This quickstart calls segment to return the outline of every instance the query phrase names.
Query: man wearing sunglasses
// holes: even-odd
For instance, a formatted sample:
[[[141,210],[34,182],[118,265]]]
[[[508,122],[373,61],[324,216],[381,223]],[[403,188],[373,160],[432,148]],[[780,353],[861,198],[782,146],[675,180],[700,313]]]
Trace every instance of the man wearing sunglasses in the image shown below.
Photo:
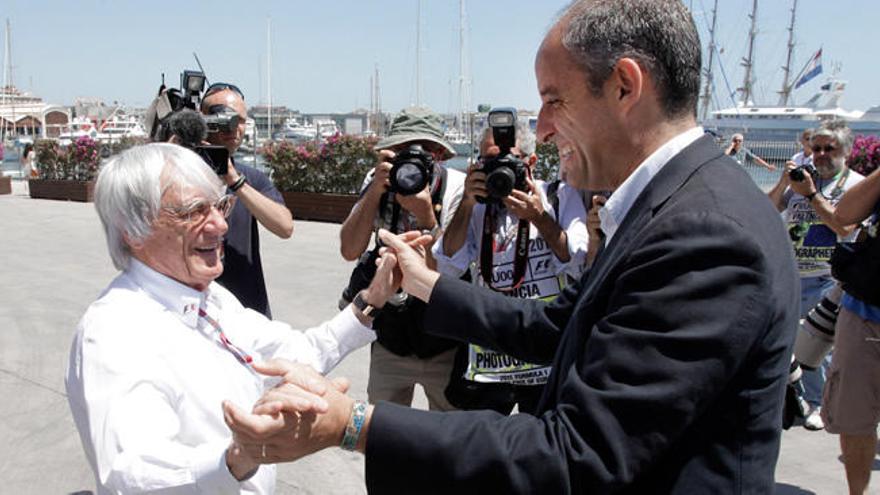
[[[846,167],[846,158],[851,152],[853,141],[851,130],[841,121],[825,122],[813,133],[810,143],[815,176],[808,166],[799,166],[793,161],[788,161],[778,182],[768,194],[786,222],[799,270],[801,285],[800,312],[802,318],[819,303],[823,296],[836,282],[831,276],[829,260],[837,241],[852,241],[857,234],[855,225],[843,224],[834,217],[835,208],[843,193],[862,180],[864,176]],[[820,430],[825,427],[821,417],[822,392],[830,356],[819,369],[804,372],[802,380],[802,394],[810,408],[804,423],[805,429]]]
[[[106,235],[109,252],[119,274],[88,309],[78,325],[65,382],[71,409],[100,493],[274,493],[275,466],[260,467],[234,444],[223,419],[222,403],[228,400],[249,410],[264,391],[264,380],[256,373],[261,361],[282,355],[328,373],[349,352],[374,340],[369,305],[380,308],[393,292],[392,261],[383,257],[373,283],[358,295],[357,302],[321,325],[301,332],[244,307],[228,290],[214,282],[225,268],[221,262],[223,236],[227,231],[226,219],[236,201],[215,173],[195,153],[182,147],[163,143],[136,147],[122,153],[102,167],[95,190],[95,204]]]
[[[253,167],[235,162],[232,157],[244,138],[247,116],[243,93],[236,86],[226,83],[215,83],[207,88],[201,103],[201,112],[206,115],[229,115],[237,117],[237,125],[228,130],[209,130],[207,140],[212,144],[226,147],[229,153],[228,173],[221,177],[228,189],[238,200],[227,221],[229,229],[224,239],[224,271],[217,281],[232,292],[244,306],[255,310],[271,318],[271,313],[265,285],[260,255],[258,222],[274,234],[283,239],[289,238],[293,231],[293,221],[291,213],[284,204],[283,198],[272,182],[265,174]]]

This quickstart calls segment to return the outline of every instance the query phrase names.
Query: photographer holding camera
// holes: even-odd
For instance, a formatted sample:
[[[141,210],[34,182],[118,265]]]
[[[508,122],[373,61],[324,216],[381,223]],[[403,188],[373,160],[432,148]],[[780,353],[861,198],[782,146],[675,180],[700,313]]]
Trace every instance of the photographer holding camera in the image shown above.
[[[864,178],[846,166],[846,158],[852,149],[853,137],[851,131],[843,122],[825,122],[812,134],[811,145],[813,155],[812,164],[807,163],[799,166],[791,161],[787,162],[778,182],[767,195],[782,213],[793,246],[801,281],[800,315],[802,319],[809,312],[836,283],[831,274],[829,261],[837,240],[850,241],[856,236],[856,225],[844,223],[834,217],[835,206],[846,191]],[[822,390],[828,363],[827,358],[820,368],[813,371],[805,371],[802,379],[803,397],[810,406],[810,411],[804,423],[805,428],[816,431],[824,428],[821,413]]]
[[[375,261],[379,248],[378,240],[372,249],[367,249],[371,238],[382,227],[398,233],[417,229],[430,234],[437,240],[443,226],[448,224],[461,200],[464,174],[447,168],[440,163],[455,156],[454,149],[443,138],[441,117],[427,109],[414,107],[401,111],[393,120],[389,134],[377,144],[377,165],[367,175],[361,190],[361,196],[340,229],[341,255],[348,261],[358,260],[347,288],[343,291],[340,307],[357,298],[360,290],[368,284],[376,268]],[[443,394],[449,379],[455,354],[456,342],[423,334],[424,303],[401,292],[397,299],[392,299],[375,318],[373,326],[377,333],[377,341],[372,345],[368,389],[369,401],[385,400],[408,406],[412,403],[414,384],[419,383],[425,389],[431,411],[453,409]]]
[[[876,452],[880,405],[876,391],[880,385],[880,355],[878,349],[880,338],[880,292],[877,288],[880,277],[880,243],[878,239],[878,221],[880,217],[880,169],[877,169],[843,195],[834,213],[835,220],[842,223],[859,223],[868,220],[862,231],[864,239],[852,246],[860,251],[853,259],[852,270],[847,270],[840,264],[837,252],[832,267],[842,283],[844,292],[841,301],[835,336],[835,351],[828,374],[828,385],[824,390],[822,415],[829,433],[839,434],[842,454],[850,493],[866,493]]]
[[[490,112],[480,145],[480,161],[469,167],[461,205],[440,240],[434,244],[433,253],[439,268],[448,273],[460,274],[475,266],[471,274],[473,282],[516,298],[551,300],[563,289],[567,275],[577,278],[584,266],[587,250],[586,212],[579,192],[565,182],[555,181],[548,183],[531,179],[531,170],[535,163],[535,136],[526,124],[517,121],[513,110],[501,109]],[[534,413],[550,369],[549,363],[534,364],[515,359],[503,353],[471,343],[460,345],[452,378],[446,394],[452,404],[462,409],[491,409],[508,415],[516,404],[520,412]]]
[[[224,271],[217,281],[232,292],[245,306],[272,318],[263,274],[260,254],[258,222],[278,237],[284,239],[290,238],[293,232],[293,219],[291,213],[284,204],[283,198],[272,182],[264,173],[253,167],[235,162],[232,156],[241,144],[244,137],[247,115],[242,91],[234,85],[226,83],[214,83],[206,89],[200,105],[201,111],[206,117],[208,128],[207,141],[212,144],[225,147],[229,156],[227,172],[221,176],[230,193],[236,194],[238,200],[227,220],[229,228],[224,240]]]

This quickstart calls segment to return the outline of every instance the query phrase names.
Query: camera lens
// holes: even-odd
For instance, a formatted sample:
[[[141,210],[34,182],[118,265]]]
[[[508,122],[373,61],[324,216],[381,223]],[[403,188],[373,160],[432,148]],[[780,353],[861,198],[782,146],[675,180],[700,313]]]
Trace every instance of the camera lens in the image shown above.
[[[789,174],[789,176],[792,181],[799,182],[803,181],[805,177],[804,174],[803,170],[800,168],[796,168],[792,170],[791,170]]]
[[[509,167],[499,167],[487,175],[486,180],[486,187],[490,197],[499,199],[509,196],[513,190],[516,178],[514,173]]]
[[[425,175],[421,167],[413,163],[401,163],[395,170],[394,181],[401,195],[409,195],[418,193],[426,184]]]

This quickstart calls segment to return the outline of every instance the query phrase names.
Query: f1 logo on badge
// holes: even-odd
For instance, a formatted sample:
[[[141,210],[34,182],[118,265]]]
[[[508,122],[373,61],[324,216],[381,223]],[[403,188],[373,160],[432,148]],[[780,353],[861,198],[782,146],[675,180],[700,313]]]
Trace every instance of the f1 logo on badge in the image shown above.
[[[542,274],[548,272],[550,269],[550,259],[548,258],[537,260],[537,261],[534,267],[535,274]]]

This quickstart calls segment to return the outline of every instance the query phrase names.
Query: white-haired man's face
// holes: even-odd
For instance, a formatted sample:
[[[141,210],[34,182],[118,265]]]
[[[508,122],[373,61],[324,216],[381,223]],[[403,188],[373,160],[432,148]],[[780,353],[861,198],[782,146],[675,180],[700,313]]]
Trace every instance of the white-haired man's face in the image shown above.
[[[234,195],[220,198],[206,198],[204,194],[188,188],[171,187],[163,194],[161,202],[162,206],[159,218],[154,222],[151,235],[141,243],[131,245],[133,254],[151,268],[183,284],[200,291],[206,289],[211,282],[222,274],[223,236],[228,228],[225,219],[234,203]]]

